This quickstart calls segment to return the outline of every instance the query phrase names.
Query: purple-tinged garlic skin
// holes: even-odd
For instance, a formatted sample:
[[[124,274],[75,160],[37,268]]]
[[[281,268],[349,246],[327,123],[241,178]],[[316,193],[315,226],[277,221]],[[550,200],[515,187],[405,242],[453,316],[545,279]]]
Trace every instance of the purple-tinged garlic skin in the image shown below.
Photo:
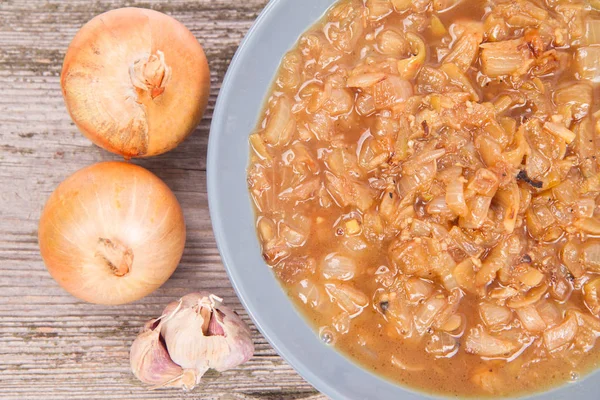
[[[131,346],[130,357],[131,368],[135,376],[144,383],[155,385],[162,385],[182,375],[183,371],[181,367],[172,361],[166,349],[160,339],[160,320],[151,320],[145,324],[140,333]]]
[[[215,332],[214,335],[217,335],[218,328],[222,329],[222,334],[227,340],[229,347],[229,352],[213,360],[210,367],[218,371],[224,371],[235,367],[249,360],[254,353],[254,348],[249,327],[244,323],[235,311],[223,306],[219,306],[215,311],[211,320],[211,326],[215,325],[212,330],[209,326],[209,331]]]
[[[249,327],[244,323],[236,312],[221,304],[222,299],[214,295],[204,292],[189,294],[170,304],[165,308],[161,317],[150,321],[146,324],[132,345],[130,357],[132,370],[137,378],[144,382],[155,386],[152,388],[181,387],[185,390],[191,390],[199,383],[202,376],[209,368],[222,371],[234,368],[250,359],[255,351]]]

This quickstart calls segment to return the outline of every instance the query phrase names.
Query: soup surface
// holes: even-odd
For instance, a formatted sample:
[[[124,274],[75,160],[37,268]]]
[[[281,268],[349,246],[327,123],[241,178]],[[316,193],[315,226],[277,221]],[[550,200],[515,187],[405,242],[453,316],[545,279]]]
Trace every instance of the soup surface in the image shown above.
[[[569,0],[463,0],[350,0],[338,2],[323,19],[301,36],[295,48],[285,55],[259,126],[250,137],[252,150],[247,182],[256,208],[256,225],[265,260],[323,339],[376,373],[411,387],[452,396],[504,396],[536,391],[577,379],[598,365],[600,357],[596,340],[600,333],[600,174],[596,158],[600,57],[600,2]]]

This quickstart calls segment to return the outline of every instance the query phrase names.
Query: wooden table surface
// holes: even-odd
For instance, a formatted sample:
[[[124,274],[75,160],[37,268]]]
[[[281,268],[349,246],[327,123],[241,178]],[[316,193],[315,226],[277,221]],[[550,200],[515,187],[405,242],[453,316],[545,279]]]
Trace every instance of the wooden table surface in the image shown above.
[[[194,392],[186,394],[177,390],[148,391],[129,371],[129,348],[141,325],[150,318],[158,315],[167,303],[189,292],[206,289],[222,296],[226,302],[239,310],[249,323],[229,282],[217,251],[209,219],[206,189],[206,153],[212,110],[228,65],[240,41],[268,0],[64,0],[0,0],[0,399],[61,399],[319,399],[323,398],[279,357],[256,329],[252,327],[256,348],[255,356],[240,368],[223,373],[209,372]],[[153,171],[171,187],[183,207],[187,223],[187,244],[181,263],[171,279],[159,290],[142,300],[129,305],[109,307],[88,304],[74,298],[60,288],[49,275],[40,257],[37,240],[38,217],[48,196],[61,181],[82,167],[101,161],[120,159],[94,145],[80,134],[70,119],[63,102],[59,80],[65,50],[78,29],[96,14],[123,6],[147,7],[167,13],[185,24],[202,43],[210,63],[212,87],[209,106],[204,119],[191,137],[176,149],[165,155],[135,162]]]

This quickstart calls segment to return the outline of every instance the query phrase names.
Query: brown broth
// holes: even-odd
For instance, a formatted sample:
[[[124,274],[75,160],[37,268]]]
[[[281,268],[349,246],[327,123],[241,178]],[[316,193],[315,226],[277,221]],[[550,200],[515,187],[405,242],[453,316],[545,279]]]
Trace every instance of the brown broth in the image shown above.
[[[353,17],[332,21],[331,12],[307,31],[297,46],[285,57],[261,122],[251,140],[253,148],[248,179],[257,212],[257,227],[265,258],[298,308],[324,339],[355,361],[387,379],[412,388],[453,397],[509,396],[541,391],[577,379],[599,366],[599,346],[582,349],[585,333],[597,337],[600,333],[579,320],[577,337],[555,350],[544,344],[543,333],[569,320],[567,309],[595,316],[585,304],[581,287],[595,278],[596,270],[586,264],[582,276],[574,278],[564,260],[562,250],[568,240],[576,241],[581,259],[585,243],[595,244],[594,235],[571,229],[571,224],[581,216],[566,205],[569,216],[536,232],[528,214],[520,211],[513,231],[502,231],[502,207],[495,203],[486,214],[486,223],[473,230],[457,217],[443,217],[429,211],[431,201],[445,191],[439,173],[452,167],[451,153],[462,154],[453,137],[460,129],[472,141],[486,132],[487,122],[478,124],[465,117],[453,132],[424,123],[421,134],[411,139],[414,153],[394,164],[402,129],[391,140],[394,151],[384,150],[388,160],[368,170],[362,163],[365,147],[387,136],[376,132],[385,121],[411,121],[406,110],[407,99],[362,115],[358,109],[362,89],[345,88],[346,79],[365,61],[365,53],[373,57],[375,63],[390,59],[374,46],[383,31],[394,29],[404,32],[416,29],[428,48],[425,66],[438,70],[442,64],[435,53],[457,43],[450,34],[435,35],[430,27],[432,14],[447,28],[460,21],[484,21],[500,2],[464,0],[445,12],[433,12],[431,2],[418,0],[413,7],[423,6],[424,12],[394,12],[375,22],[362,14],[359,38],[345,53],[334,46],[336,30],[360,28],[348,22]],[[390,253],[395,245],[411,241],[422,247],[421,236],[414,233],[414,219],[442,226],[448,230],[455,225],[477,238],[483,250],[478,256],[483,264],[490,263],[496,250],[511,237],[520,238],[519,256],[509,253],[505,279],[500,271],[494,272],[492,280],[475,294],[460,286],[450,291],[438,273],[408,273]],[[569,56],[568,63],[539,76],[532,70],[509,77],[482,78],[483,63],[481,53],[464,73],[480,99],[479,103],[496,101],[503,95],[525,93],[526,101],[514,100],[508,109],[493,115],[514,120],[516,126],[535,126],[531,119],[544,123],[562,112],[551,96],[557,89],[580,82],[581,72],[572,62],[573,54],[583,41],[572,34],[576,27],[569,26],[568,44],[545,43],[544,52],[555,48]],[[521,165],[490,164],[480,150],[477,159],[463,162],[461,176],[470,183],[477,179],[477,169],[492,170],[500,181],[508,176],[503,190],[517,182],[522,203],[525,191],[534,197],[533,214],[563,206],[553,188],[559,182],[570,180],[581,186],[598,169],[595,160],[584,166],[581,144],[567,144],[563,155],[550,160],[550,170],[536,176],[527,176],[531,184],[516,179],[517,171],[535,171],[530,152]],[[390,310],[384,310],[380,295],[405,295],[408,279],[416,279],[432,287],[433,294],[414,304],[403,299],[415,314],[426,300],[438,296],[450,305],[456,295],[459,304],[453,315],[459,315],[464,325],[448,335],[443,324],[431,325],[422,333],[405,336]],[[405,217],[385,222],[385,228],[377,240],[367,233],[366,213],[382,214],[386,195],[393,199],[396,216],[403,199],[398,181],[407,175],[407,164],[435,140],[436,148],[445,148],[446,153],[435,161],[438,174],[427,189],[418,189]],[[515,310],[505,300],[491,299],[492,290],[513,287],[524,295],[547,283],[548,289],[533,306],[549,303],[560,313],[560,322],[545,322],[544,330],[533,333],[524,328]],[[509,355],[481,356],[465,346],[466,338],[477,326],[520,347]],[[479,312],[482,300],[511,309],[511,319],[501,328],[488,327]],[[324,272],[324,260],[334,253],[352,260],[355,266],[350,274],[333,277]],[[529,145],[536,150],[559,153],[562,145],[545,130],[537,140],[533,128],[526,133]],[[426,243],[435,242],[437,251],[451,256],[457,265],[469,258],[466,253],[429,233],[423,236]],[[454,350],[440,357],[426,350],[434,337],[453,338]],[[535,269],[543,274],[543,281],[531,289],[519,280],[520,268]],[[359,293],[346,308],[331,287],[350,287]],[[370,11],[376,1],[339,1],[334,8],[341,14],[344,5]],[[411,97],[440,93],[436,90],[424,91],[418,76],[405,79],[416,89]],[[598,110],[598,85],[592,84],[593,98],[585,118],[595,122],[591,114]],[[550,18],[558,18],[553,1],[551,7],[540,1],[532,12],[547,11]],[[343,174],[334,166],[332,152],[344,153]],[[499,138],[508,142],[501,150],[504,155],[515,147],[515,134]],[[525,29],[512,27],[503,40],[522,38]],[[330,176],[342,176],[346,185],[336,194]],[[576,161],[569,176],[558,167],[564,159]],[[573,292],[562,301],[556,293],[560,284],[567,285]],[[579,199],[592,199],[595,205],[599,191],[584,192]],[[322,67],[328,51],[340,58]],[[342,112],[346,94],[351,94],[351,110]],[[359,222],[359,233],[351,233],[350,219]],[[309,35],[314,34],[323,41],[311,47]],[[360,195],[363,189],[371,194],[371,203]],[[414,108],[417,117],[430,103]],[[597,17],[595,11],[587,11],[585,17]],[[522,257],[534,257],[527,267]],[[577,120],[566,127],[576,131]],[[290,109],[285,109],[282,98],[288,99]],[[485,28],[484,43],[491,41]],[[530,89],[541,82],[543,90]],[[318,54],[310,54],[310,49],[318,48]],[[596,206],[590,219],[597,218]],[[465,102],[468,111],[473,98]],[[281,116],[279,124],[271,122]]]

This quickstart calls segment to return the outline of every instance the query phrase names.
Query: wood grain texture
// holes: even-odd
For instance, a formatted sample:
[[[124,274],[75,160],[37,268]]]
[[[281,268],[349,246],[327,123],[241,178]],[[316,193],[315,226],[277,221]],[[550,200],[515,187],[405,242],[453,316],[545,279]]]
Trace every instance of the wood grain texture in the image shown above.
[[[323,399],[320,395],[288,366],[253,327],[257,355],[240,368],[220,374],[209,371],[200,387],[189,395],[175,390],[149,392],[130,373],[128,355],[129,347],[141,325],[148,319],[157,315],[168,302],[194,290],[210,290],[223,296],[226,303],[243,312],[231,287],[219,257],[211,230],[207,205],[205,166],[209,128],[214,103],[227,67],[240,41],[268,0],[172,0],[168,1],[82,0],[0,0],[0,190],[0,399],[214,399],[233,400],[266,398],[271,399]],[[173,190],[184,208],[188,231],[187,244],[181,264],[171,279],[154,294],[133,304],[116,307],[95,306],[81,302],[64,292],[49,276],[40,257],[37,242],[38,218],[47,197],[63,179],[80,168],[99,161],[119,159],[85,140],[71,121],[64,106],[59,81],[62,60],[68,44],[81,25],[98,13],[123,6],[147,7],[170,14],[186,25],[202,42],[210,62],[212,87],[208,111],[194,134],[173,152],[148,160],[135,161],[159,175]]]

